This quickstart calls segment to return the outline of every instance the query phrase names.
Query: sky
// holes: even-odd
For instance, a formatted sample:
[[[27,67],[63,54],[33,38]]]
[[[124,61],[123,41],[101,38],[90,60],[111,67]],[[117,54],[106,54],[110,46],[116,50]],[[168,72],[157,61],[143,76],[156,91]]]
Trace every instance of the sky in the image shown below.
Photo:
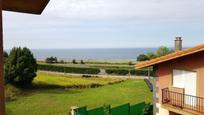
[[[35,15],[3,11],[4,47],[5,49],[9,49],[13,47],[27,47],[33,49],[51,49],[74,48],[127,48],[150,47],[155,47],[164,46],[173,47],[175,37],[179,36],[183,37],[183,46],[188,47],[204,43],[204,0],[51,0],[42,15]]]

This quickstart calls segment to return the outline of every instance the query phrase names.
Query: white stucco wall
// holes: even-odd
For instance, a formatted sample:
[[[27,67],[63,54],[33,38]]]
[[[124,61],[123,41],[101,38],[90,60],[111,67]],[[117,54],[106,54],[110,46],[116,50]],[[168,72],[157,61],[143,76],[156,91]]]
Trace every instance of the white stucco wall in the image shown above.
[[[156,115],[169,115],[169,111],[168,110],[161,107],[161,104],[157,103],[156,102],[156,106],[159,110],[157,114],[156,112]]]

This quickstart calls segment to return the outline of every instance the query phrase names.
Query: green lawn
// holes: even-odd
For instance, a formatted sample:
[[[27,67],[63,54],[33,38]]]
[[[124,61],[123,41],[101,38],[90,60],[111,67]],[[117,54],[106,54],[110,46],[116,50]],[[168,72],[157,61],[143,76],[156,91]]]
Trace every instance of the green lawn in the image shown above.
[[[145,101],[147,102],[151,102],[152,100],[152,93],[151,93],[143,80],[127,80],[127,81],[117,84],[112,85],[108,85],[101,87],[97,88],[79,89],[72,89],[66,90],[63,88],[51,88],[35,89],[27,91],[26,95],[18,97],[16,101],[7,102],[6,105],[6,109],[7,115],[67,115],[68,112],[71,106],[88,106],[89,110],[91,108],[95,108],[101,106],[105,104],[110,104],[113,106],[121,105],[122,104],[129,103],[133,104]],[[69,82],[69,80],[65,81],[66,80],[62,80],[62,82]],[[101,81],[103,81],[103,78],[97,78]],[[38,77],[34,82],[37,83],[37,82]],[[69,79],[74,79],[72,78],[66,78]],[[43,75],[41,76],[45,76],[47,75]],[[52,79],[51,81],[51,82],[53,83]],[[85,80],[85,82],[89,82],[87,81]]]

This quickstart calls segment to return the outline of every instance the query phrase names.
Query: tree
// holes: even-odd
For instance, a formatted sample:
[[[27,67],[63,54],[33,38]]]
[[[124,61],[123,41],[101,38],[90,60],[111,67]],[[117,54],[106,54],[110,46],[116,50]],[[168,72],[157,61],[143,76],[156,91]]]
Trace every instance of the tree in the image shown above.
[[[8,56],[8,54],[5,50],[3,53],[3,59],[4,63],[6,63]]]
[[[73,64],[77,64],[76,60],[74,58],[72,61]]]
[[[3,57],[7,58],[8,56],[8,54],[5,50],[3,53]]]
[[[144,54],[142,54],[137,57],[137,61],[146,61],[150,59]]]
[[[150,60],[156,58],[158,56],[156,54],[152,52],[148,52],[146,55],[149,59]]]
[[[63,64],[66,62],[64,60],[60,60],[60,63]]]
[[[81,64],[85,64],[86,63],[82,60],[81,59]]]
[[[56,57],[50,56],[52,57],[47,57],[45,61],[47,63],[58,63],[58,61],[57,57]]]
[[[159,48],[156,53],[157,53],[157,55],[158,57],[166,55],[170,53],[171,53],[170,49],[164,46],[163,46],[159,47]]]
[[[129,66],[134,65],[133,62],[129,61],[128,64]]]
[[[37,65],[36,60],[31,52],[28,48],[22,48],[18,47],[17,49],[16,47],[12,49],[8,57],[7,62],[5,65],[5,79],[6,83],[10,83],[17,86],[21,87],[25,87],[31,84],[35,76],[36,78]]]

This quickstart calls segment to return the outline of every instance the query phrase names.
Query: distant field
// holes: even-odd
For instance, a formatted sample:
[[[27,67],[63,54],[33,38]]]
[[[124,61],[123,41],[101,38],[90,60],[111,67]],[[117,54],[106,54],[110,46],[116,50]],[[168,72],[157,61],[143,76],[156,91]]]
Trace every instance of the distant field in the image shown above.
[[[101,106],[105,104],[110,104],[113,106],[121,105],[122,104],[129,103],[133,104],[145,101],[146,102],[152,102],[152,94],[143,80],[128,80],[121,83],[116,84],[112,85],[107,85],[102,87],[96,88],[76,89],[54,88],[40,88],[23,91],[26,95],[22,95],[17,98],[17,100],[8,102],[6,104],[6,114],[9,115],[67,115],[69,110],[71,106],[83,106],[87,105],[89,109]],[[38,77],[34,81],[35,84],[43,84],[41,83],[50,84],[61,85],[65,86],[74,84],[78,84],[99,83],[106,84],[115,79],[93,78],[77,78],[69,77],[65,78],[64,76],[46,74],[42,73],[38,73]]]
[[[86,67],[101,68],[114,68],[129,69],[134,69],[134,63],[133,65],[129,65],[129,63],[118,63],[120,62],[116,63],[104,62],[85,62],[85,64],[81,64],[79,61],[77,64],[73,64],[72,62],[67,62],[63,64],[61,63],[57,63],[52,65],[58,65],[70,67]],[[42,61],[38,61],[39,64],[46,64],[46,63]]]

